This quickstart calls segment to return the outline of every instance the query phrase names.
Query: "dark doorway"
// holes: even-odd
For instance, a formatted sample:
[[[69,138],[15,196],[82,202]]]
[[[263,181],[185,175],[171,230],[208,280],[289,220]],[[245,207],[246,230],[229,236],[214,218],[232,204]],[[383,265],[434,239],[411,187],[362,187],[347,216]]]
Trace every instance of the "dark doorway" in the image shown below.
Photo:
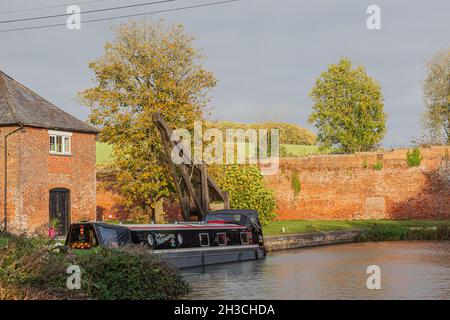
[[[67,235],[68,230],[70,222],[70,193],[68,189],[58,188],[50,190],[49,204],[50,222],[54,219],[58,220],[57,235],[59,236],[63,236]]]

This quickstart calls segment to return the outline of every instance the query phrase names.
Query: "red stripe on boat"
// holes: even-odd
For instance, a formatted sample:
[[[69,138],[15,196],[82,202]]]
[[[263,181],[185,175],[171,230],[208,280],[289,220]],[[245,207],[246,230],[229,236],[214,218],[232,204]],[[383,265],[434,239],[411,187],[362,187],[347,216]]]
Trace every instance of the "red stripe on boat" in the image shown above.
[[[188,225],[175,225],[173,226],[124,226],[126,227],[133,230],[160,229],[169,229],[167,230],[176,229],[245,229],[245,226],[235,225],[213,226],[204,225],[200,226]]]
[[[226,222],[223,220],[210,220],[206,222],[209,224],[223,224]]]

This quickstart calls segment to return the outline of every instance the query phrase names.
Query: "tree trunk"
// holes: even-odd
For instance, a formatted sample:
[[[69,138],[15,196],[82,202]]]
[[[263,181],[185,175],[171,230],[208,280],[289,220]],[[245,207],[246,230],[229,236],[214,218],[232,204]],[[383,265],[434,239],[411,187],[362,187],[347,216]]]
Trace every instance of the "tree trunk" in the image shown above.
[[[156,217],[154,208],[151,208],[153,207],[147,205],[146,208],[147,214],[150,222],[155,223],[156,223]]]

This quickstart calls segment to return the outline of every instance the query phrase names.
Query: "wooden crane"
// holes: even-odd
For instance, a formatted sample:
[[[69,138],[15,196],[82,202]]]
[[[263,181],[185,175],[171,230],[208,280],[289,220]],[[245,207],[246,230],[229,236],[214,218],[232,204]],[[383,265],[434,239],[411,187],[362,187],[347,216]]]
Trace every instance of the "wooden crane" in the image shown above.
[[[223,201],[225,210],[229,208],[228,194],[220,189],[210,175],[208,175],[207,166],[204,162],[201,164],[195,164],[182,153],[182,147],[179,142],[171,141],[172,132],[159,113],[153,114],[153,121],[160,133],[170,172],[173,179],[183,216],[185,221],[189,221],[192,215],[197,215],[201,221],[206,215],[210,209],[210,201]],[[177,150],[179,155],[184,159],[183,163],[179,164],[174,163],[171,158],[171,154],[172,150]]]

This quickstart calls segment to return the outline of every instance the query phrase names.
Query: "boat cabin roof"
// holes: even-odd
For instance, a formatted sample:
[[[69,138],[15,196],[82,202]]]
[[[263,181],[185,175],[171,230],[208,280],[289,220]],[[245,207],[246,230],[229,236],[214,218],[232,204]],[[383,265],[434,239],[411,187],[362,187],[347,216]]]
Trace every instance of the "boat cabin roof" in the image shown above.
[[[245,226],[235,224],[223,223],[195,223],[191,224],[187,223],[182,223],[178,224],[147,224],[119,225],[125,227],[133,231],[144,230],[196,230],[200,229],[202,230],[209,229],[245,229]]]
[[[96,225],[109,228],[122,229],[122,230],[127,229],[131,231],[156,230],[197,230],[220,229],[246,229],[246,227],[241,225],[236,224],[224,223],[191,223],[157,224],[113,224],[101,222],[84,222],[80,223],[74,223],[71,225],[84,225],[88,224],[92,225]]]

